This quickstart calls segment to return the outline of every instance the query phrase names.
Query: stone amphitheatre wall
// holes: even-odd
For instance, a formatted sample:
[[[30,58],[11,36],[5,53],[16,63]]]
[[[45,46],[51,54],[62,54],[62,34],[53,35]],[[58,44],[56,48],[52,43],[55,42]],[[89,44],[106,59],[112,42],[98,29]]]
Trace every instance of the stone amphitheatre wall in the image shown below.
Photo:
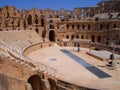
[[[11,59],[8,57],[2,57],[1,55],[0,60],[0,90],[79,90],[77,89],[82,90],[96,90],[98,89],[94,89],[90,87],[88,87],[80,86],[76,84],[63,80],[59,79],[54,79],[56,78],[52,77],[48,74],[46,74],[43,72],[42,71],[40,72],[36,70],[32,70],[31,68],[26,67],[21,63],[20,65],[20,61],[15,59]]]
[[[23,64],[21,61],[21,60],[14,59],[9,57],[0,56],[0,90],[49,90],[51,88],[55,88],[56,86],[56,81],[55,77],[52,76],[48,74],[43,72],[44,71],[39,71],[39,70],[28,67],[24,65]],[[54,90],[56,89],[51,89]],[[53,83],[50,83],[51,82]]]
[[[59,10],[53,10],[49,8],[45,9],[46,10],[41,10],[34,8],[33,8],[30,10],[21,10],[21,11],[14,6],[8,6],[0,7],[0,31],[24,30],[35,30],[41,37],[49,39],[51,41],[57,42],[65,38],[72,40],[76,33],[77,38],[83,39],[81,38],[90,39],[91,39],[92,42],[103,43],[103,44],[109,39],[113,39],[115,38],[119,40],[120,41],[119,33],[118,33],[113,31],[117,30],[119,31],[120,25],[120,6],[120,1],[118,0],[106,0],[108,1],[103,1],[99,2],[96,6],[88,7],[77,7],[72,10],[66,10],[63,8]],[[51,31],[55,31],[56,32],[51,32]],[[113,32],[115,33],[113,35],[112,31]],[[107,34],[110,33],[110,35]]]
[[[52,46],[52,43],[48,42],[42,42],[40,43],[31,45],[24,49],[26,50],[23,51],[23,55],[25,55],[25,56],[32,52],[33,51],[41,49],[41,48],[50,47]]]
[[[25,81],[27,81],[29,77],[35,74],[37,74],[37,72],[33,70],[29,69],[31,68],[25,67],[21,62],[20,64],[20,60],[15,59],[11,59],[8,57],[0,57],[0,68],[1,66],[0,70],[1,72],[6,74],[7,75],[18,78],[20,78]]]
[[[26,82],[17,78],[11,77],[6,75],[2,73],[0,73],[0,90],[27,90],[28,89],[29,90],[28,87],[29,84]],[[27,86],[27,84],[28,84],[28,85]]]

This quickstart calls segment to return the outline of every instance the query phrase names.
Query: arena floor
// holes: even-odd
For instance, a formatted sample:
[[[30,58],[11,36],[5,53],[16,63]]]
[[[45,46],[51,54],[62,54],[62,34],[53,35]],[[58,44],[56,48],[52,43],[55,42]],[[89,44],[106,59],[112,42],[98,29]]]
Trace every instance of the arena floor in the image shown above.
[[[113,70],[107,66],[106,67],[107,62],[103,61],[101,61],[87,54],[86,55],[86,51],[90,51],[89,50],[84,48],[80,48],[80,52],[76,52],[77,48],[69,47],[63,47],[56,46],[52,47],[45,48],[38,50],[34,51],[28,55],[26,56],[33,60],[38,61],[42,63],[52,67],[56,69],[57,69],[57,77],[62,79],[65,80],[72,82],[76,84],[85,86],[90,87],[103,89],[114,90],[119,90],[120,88],[120,64],[116,64],[116,69]],[[85,62],[89,64],[87,65],[91,65],[104,72],[109,75],[108,76],[108,77],[101,78],[96,75],[89,70],[78,62],[60,50],[67,50],[77,57],[82,59]]]

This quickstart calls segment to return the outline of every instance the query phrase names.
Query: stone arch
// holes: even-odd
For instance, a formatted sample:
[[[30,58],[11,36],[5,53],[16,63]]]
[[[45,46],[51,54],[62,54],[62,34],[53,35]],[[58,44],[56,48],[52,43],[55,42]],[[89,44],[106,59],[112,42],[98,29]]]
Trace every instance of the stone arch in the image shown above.
[[[35,14],[35,18],[38,18],[38,16],[39,15]]]
[[[49,33],[49,40],[55,42],[55,31],[53,30],[52,29]]]
[[[3,31],[1,28],[0,31]]]
[[[17,21],[17,26],[20,27],[20,21]]]
[[[116,28],[116,24],[115,25],[114,23],[113,28]]]
[[[41,80],[39,75],[35,74],[36,75],[32,75],[28,80],[28,83],[30,83],[32,90],[41,90],[42,89]]]
[[[44,26],[44,17],[45,16],[41,15],[41,26]]]
[[[39,23],[38,19],[35,19],[35,24],[38,24]]]
[[[6,18],[8,18],[10,14],[9,15],[9,11],[8,13],[7,11]]]
[[[50,86],[50,90],[56,90],[56,84],[55,80],[54,80],[50,78],[48,79]]]
[[[81,28],[80,27],[79,23],[78,25],[77,23],[77,29]]]
[[[38,33],[39,33],[39,29],[37,28],[34,30]]]
[[[26,25],[27,27],[25,19],[23,22],[24,30],[26,30]]]
[[[85,25],[82,26],[84,31],[85,28]]]
[[[91,37],[92,42],[95,42],[95,36],[93,34]]]
[[[108,24],[107,24],[107,28],[108,30],[110,25]]]
[[[99,42],[100,44],[101,40],[101,36],[97,36],[97,42]]]
[[[84,35],[83,36],[82,34],[81,39],[84,39]]]
[[[59,12],[54,12],[54,14],[55,18],[59,18],[58,13]]]
[[[76,35],[76,38],[79,39],[79,35]]]
[[[88,30],[90,30],[90,24],[88,24]]]
[[[100,29],[103,29],[103,24],[100,24]]]
[[[49,23],[49,29],[54,29],[54,25],[52,20],[50,20]]]
[[[73,40],[74,36],[73,34],[71,37],[71,40]]]
[[[31,25],[32,23],[32,16],[30,14],[28,17],[28,25]]]
[[[69,29],[69,24],[67,24],[67,29]]]
[[[74,23],[72,26],[72,29],[74,29]]]
[[[66,39],[69,39],[69,35],[66,35]]]

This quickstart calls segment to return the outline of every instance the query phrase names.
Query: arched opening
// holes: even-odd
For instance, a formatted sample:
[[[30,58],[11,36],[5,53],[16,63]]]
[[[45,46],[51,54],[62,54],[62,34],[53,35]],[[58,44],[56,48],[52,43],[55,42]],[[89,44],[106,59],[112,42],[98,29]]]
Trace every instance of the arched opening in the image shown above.
[[[44,26],[44,17],[45,16],[41,15],[41,26]]]
[[[55,80],[54,80],[50,78],[48,80],[50,84],[50,90],[56,90],[56,84]]]
[[[81,28],[80,27],[79,23],[77,26],[77,29]]]
[[[49,23],[49,29],[54,29],[54,25],[52,20],[50,20]]]
[[[42,89],[41,84],[41,80],[39,75],[35,75],[31,76],[28,80],[28,83],[30,83],[32,88],[32,90],[41,90]]]
[[[41,26],[44,26],[44,19],[41,19]]]
[[[103,29],[103,24],[100,24],[100,29]]]
[[[116,24],[115,25],[114,23],[113,28],[116,28]]]
[[[58,16],[58,12],[55,12],[54,14],[55,18],[60,18]]]
[[[69,39],[69,35],[66,35],[66,39]]]
[[[49,33],[49,39],[50,41],[54,41],[55,43],[55,33],[52,29]]]
[[[73,40],[74,36],[73,34],[71,37],[71,40]]]
[[[35,24],[38,24],[38,19],[35,19]]]
[[[26,25],[27,27],[25,19],[23,23],[24,25],[24,30],[26,30]]]
[[[38,34],[39,32],[38,28],[37,27],[36,29],[35,29]]]
[[[72,29],[74,29],[74,23],[72,26]]]
[[[97,42],[100,43],[101,41],[101,36],[98,36],[97,38]]]
[[[84,36],[82,34],[81,39],[84,39]]]
[[[77,35],[76,38],[79,39],[79,35]]]
[[[109,29],[109,23],[107,26],[107,29]]]
[[[88,24],[88,30],[90,30],[90,24]]]
[[[18,21],[17,24],[18,27],[20,27],[20,21]]]
[[[91,37],[92,42],[95,42],[95,36],[93,34]]]
[[[9,18],[9,12],[7,12],[6,18]]]
[[[85,29],[85,25],[83,25],[83,31]]]
[[[67,29],[69,29],[69,25],[67,23]]]
[[[32,16],[30,14],[28,17],[28,25],[31,25],[32,23]]]

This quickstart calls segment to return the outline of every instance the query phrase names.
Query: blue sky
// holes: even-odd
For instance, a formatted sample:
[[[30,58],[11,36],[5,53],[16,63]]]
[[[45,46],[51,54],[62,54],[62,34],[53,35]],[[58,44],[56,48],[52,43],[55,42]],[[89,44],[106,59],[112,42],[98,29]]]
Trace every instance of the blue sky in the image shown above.
[[[96,6],[98,2],[102,1],[100,0],[0,0],[0,7],[3,7],[5,5],[15,6],[19,9],[30,9],[34,7],[34,8],[41,9],[45,9],[49,8],[53,9],[58,10],[62,8],[69,10],[71,10],[77,7],[85,7]]]

